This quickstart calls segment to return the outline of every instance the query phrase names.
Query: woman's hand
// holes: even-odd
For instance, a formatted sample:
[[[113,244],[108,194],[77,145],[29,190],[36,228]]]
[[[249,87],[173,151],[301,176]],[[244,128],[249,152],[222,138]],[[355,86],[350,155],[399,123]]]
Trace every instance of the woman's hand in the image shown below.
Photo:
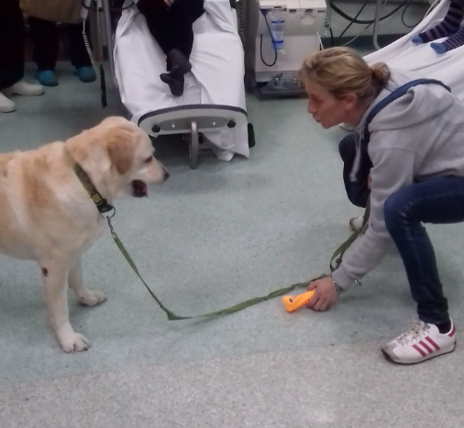
[[[313,296],[308,304],[308,308],[317,311],[325,311],[331,307],[337,300],[339,295],[333,281],[330,277],[326,277],[316,281],[310,284],[307,288],[309,290],[316,290]]]

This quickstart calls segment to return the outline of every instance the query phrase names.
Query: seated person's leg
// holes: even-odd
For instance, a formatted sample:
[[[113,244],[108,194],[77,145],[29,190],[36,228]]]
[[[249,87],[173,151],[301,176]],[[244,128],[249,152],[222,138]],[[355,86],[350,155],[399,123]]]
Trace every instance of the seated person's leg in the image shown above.
[[[92,82],[96,80],[96,74],[92,66],[90,58],[85,45],[82,33],[83,27],[83,23],[77,24],[69,24],[67,27],[67,33],[70,44],[71,58],[71,63],[76,69],[77,75],[82,82]],[[87,20],[86,23],[86,33],[90,44],[90,37],[89,32],[90,26]]]
[[[177,19],[182,20],[186,23],[193,24],[199,17],[203,15],[204,11],[204,0],[175,0],[173,4],[170,9],[173,14],[176,15]]]
[[[30,96],[40,95],[44,92],[42,86],[28,84],[23,81],[24,73],[24,24],[23,15],[19,6],[19,0],[3,0],[1,5],[0,22],[0,112],[11,112],[15,110],[15,104],[6,97],[13,94],[19,95]]]
[[[58,86],[58,80],[55,73],[56,62],[58,58],[59,44],[59,38],[56,23],[37,18],[31,17],[29,19],[30,33],[33,44],[33,59],[37,66],[38,70],[36,74],[37,79],[43,86]]]
[[[171,31],[171,42],[174,48],[169,51],[167,55],[167,69],[168,73],[164,73],[160,75],[161,80],[170,86],[171,91],[173,95],[178,96],[182,95],[184,88],[184,75],[191,71],[192,66],[189,61],[190,56],[193,45],[194,36],[192,26],[190,23],[174,18],[172,13],[168,12],[170,16],[171,28],[177,28],[177,31]]]
[[[189,61],[193,46],[194,39],[193,24],[204,12],[204,0],[176,0],[168,10],[168,19],[172,24],[171,29],[177,27],[177,31],[171,31],[170,38],[174,47],[175,52],[171,54],[169,71],[172,71],[174,75],[176,74],[175,67],[181,70],[186,70],[190,71],[191,67]]]
[[[173,37],[169,37],[174,31],[169,28],[169,21],[168,9],[163,0],[139,0],[137,6],[140,12],[145,16],[148,27],[153,37],[157,42],[164,53],[168,56],[169,52],[174,48],[174,41]]]
[[[421,33],[413,37],[412,41],[417,44],[430,42],[447,36],[447,39],[440,43],[431,43],[431,48],[440,54],[456,49],[464,45],[464,28],[460,27],[464,17],[464,0],[451,0],[446,15],[442,21],[432,28]]]
[[[138,4],[139,9],[145,16],[151,33],[167,57],[167,73],[164,73],[160,76],[161,80],[169,85],[172,93],[177,96],[182,95],[184,87],[184,75],[191,70],[191,65],[189,59],[193,45],[194,36],[192,26],[193,22],[204,13],[203,6],[203,0],[176,0],[172,6],[167,7],[162,0],[140,0]]]

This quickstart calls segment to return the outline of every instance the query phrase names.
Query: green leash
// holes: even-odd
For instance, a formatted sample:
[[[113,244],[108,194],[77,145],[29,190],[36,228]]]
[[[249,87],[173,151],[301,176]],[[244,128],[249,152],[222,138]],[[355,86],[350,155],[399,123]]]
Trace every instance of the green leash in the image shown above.
[[[114,229],[111,220],[111,216],[106,217],[110,229],[113,240],[130,266],[162,310],[166,313],[168,320],[185,320],[199,318],[211,318],[230,314],[241,311],[249,307],[274,298],[285,295],[298,288],[307,287],[310,283],[328,276],[324,274],[318,277],[302,283],[296,283],[288,287],[277,290],[272,292],[266,296],[253,298],[222,310],[195,316],[178,316],[167,308],[155,294],[147,284],[141,275],[135,263],[119,238]],[[369,205],[365,212],[363,226],[359,232],[355,232],[341,245],[337,248],[332,257],[330,263],[330,269],[332,273],[341,263],[343,255],[360,234],[364,233],[367,223],[369,215]]]
[[[88,193],[100,213],[107,221],[114,241],[128,263],[143,284],[162,310],[166,313],[168,320],[183,320],[199,318],[210,318],[230,314],[241,311],[249,307],[276,297],[285,295],[298,288],[307,287],[310,283],[328,276],[324,274],[318,277],[302,283],[297,283],[285,288],[280,289],[272,292],[266,296],[253,298],[225,309],[196,316],[192,316],[186,317],[177,315],[164,306],[163,304],[147,284],[139,272],[138,268],[114,230],[111,219],[116,213],[115,209],[107,200],[103,198],[94,185],[87,174],[80,165],[75,162],[70,154],[68,154],[69,162],[72,165],[76,175]],[[363,224],[359,232],[355,232],[341,245],[335,251],[330,261],[330,268],[331,272],[338,268],[345,252],[357,238],[366,228],[370,212],[369,203],[368,203],[365,211]]]

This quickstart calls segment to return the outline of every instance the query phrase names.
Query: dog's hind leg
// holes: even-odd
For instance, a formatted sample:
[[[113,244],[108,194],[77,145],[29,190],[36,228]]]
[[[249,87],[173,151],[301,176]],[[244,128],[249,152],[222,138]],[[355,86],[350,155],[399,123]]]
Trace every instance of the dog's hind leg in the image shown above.
[[[95,306],[102,303],[106,300],[104,294],[98,291],[92,291],[86,288],[83,283],[83,274],[81,257],[79,257],[73,266],[70,270],[68,280],[69,286],[74,293],[78,302],[85,306]]]
[[[69,320],[69,311],[67,295],[69,269],[67,269],[65,264],[59,262],[55,260],[47,263],[41,263],[42,274],[44,294],[50,315],[53,328],[58,341],[65,352],[78,352],[87,350],[90,346],[86,338],[82,335],[74,331]]]

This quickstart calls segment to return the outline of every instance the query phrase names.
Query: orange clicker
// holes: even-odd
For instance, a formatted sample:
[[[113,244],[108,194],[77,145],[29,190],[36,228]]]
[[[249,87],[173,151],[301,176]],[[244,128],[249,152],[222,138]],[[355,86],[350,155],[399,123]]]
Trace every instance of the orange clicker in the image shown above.
[[[302,307],[308,304],[308,303],[313,296],[316,290],[310,290],[298,295],[291,296],[287,295],[282,297],[282,302],[287,312],[293,312]]]

